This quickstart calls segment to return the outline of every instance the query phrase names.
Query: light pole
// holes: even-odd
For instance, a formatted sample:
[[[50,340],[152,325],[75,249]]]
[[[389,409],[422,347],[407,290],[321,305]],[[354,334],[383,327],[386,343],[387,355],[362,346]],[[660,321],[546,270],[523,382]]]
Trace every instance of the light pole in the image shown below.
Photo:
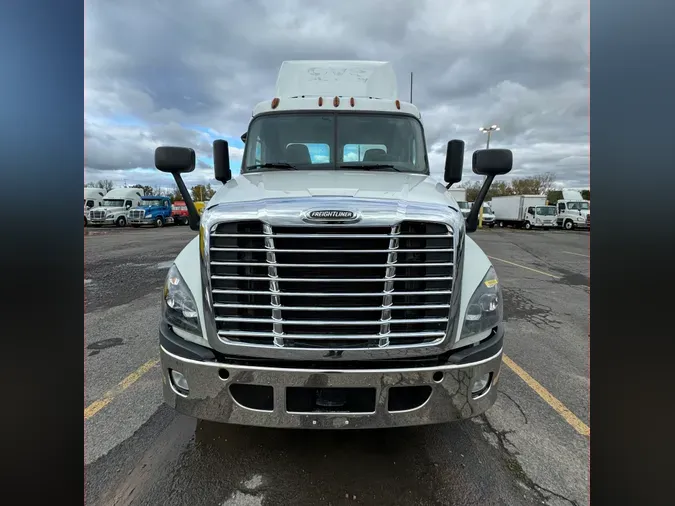
[[[486,149],[489,149],[490,141],[491,137],[491,133],[495,131],[499,131],[501,129],[497,125],[493,125],[489,127],[481,127],[479,130],[484,133],[487,133],[487,140]]]
[[[487,138],[486,149],[489,149],[491,136],[491,132],[498,131],[501,129],[496,125],[492,125],[489,127],[482,127],[478,130],[487,134]],[[478,228],[482,229],[483,213],[483,206],[482,205],[479,211],[479,215]]]

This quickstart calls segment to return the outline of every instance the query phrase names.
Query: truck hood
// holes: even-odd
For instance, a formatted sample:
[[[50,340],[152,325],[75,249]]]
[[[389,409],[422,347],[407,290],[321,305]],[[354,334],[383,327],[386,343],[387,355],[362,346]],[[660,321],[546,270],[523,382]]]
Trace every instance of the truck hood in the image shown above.
[[[137,206],[130,209],[131,210],[142,210],[146,212],[146,213],[156,211],[165,208],[158,206]]]
[[[272,198],[298,198],[319,197],[372,198],[408,201],[449,206],[458,211],[458,206],[443,184],[434,178],[426,175],[409,174],[392,172],[371,172],[351,170],[344,171],[324,170],[311,170],[307,171],[285,171],[263,172],[238,176],[223,186],[209,202],[209,208],[222,203],[253,201]]]
[[[116,213],[125,211],[125,207],[96,207],[91,209],[93,210],[91,211],[103,211],[107,214],[112,213]]]

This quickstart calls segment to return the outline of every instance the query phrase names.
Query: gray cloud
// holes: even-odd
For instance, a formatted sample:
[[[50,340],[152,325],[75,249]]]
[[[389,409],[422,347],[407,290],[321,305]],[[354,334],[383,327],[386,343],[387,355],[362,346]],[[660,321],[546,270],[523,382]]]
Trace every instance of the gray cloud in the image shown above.
[[[257,0],[242,2],[215,0],[89,1],[85,13],[85,151],[88,180],[107,172],[118,175],[135,168],[152,167],[153,148],[160,143],[194,146],[200,156],[210,156],[210,137],[189,127],[193,125],[210,128],[220,135],[237,137],[245,131],[254,105],[273,96],[276,74],[283,59],[372,59],[392,61],[398,73],[400,98],[407,100],[409,72],[414,72],[414,102],[422,112],[433,173],[442,172],[445,142],[462,137],[470,150],[484,146],[485,137],[477,127],[497,123],[503,129],[493,136],[493,145],[512,148],[515,159],[514,177],[556,171],[560,182],[571,186],[588,186],[588,85],[589,3],[580,1],[514,0],[500,4],[490,0],[398,0],[344,1]],[[127,172],[132,177],[163,179],[159,172]],[[210,178],[204,162],[194,173]],[[139,124],[114,120],[134,116]],[[466,177],[472,177],[467,156]]]

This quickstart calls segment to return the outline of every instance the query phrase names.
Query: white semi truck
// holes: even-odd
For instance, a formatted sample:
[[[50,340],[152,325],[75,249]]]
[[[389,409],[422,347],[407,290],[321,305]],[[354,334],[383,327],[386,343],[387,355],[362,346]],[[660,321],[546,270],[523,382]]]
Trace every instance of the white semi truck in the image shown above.
[[[548,229],[556,226],[555,206],[551,206],[547,205],[546,197],[538,195],[514,195],[510,196],[505,196],[493,197],[490,203],[495,217],[496,222],[501,228],[508,225],[526,229],[539,228]]]
[[[134,188],[117,188],[109,191],[103,198],[102,206],[89,211],[89,224],[95,227],[99,227],[102,225],[115,225],[118,227],[123,227],[127,224],[129,210],[133,207],[141,206],[144,193],[144,189]]]
[[[179,412],[201,419],[244,425],[317,429],[389,427],[439,423],[479,416],[496,401],[504,338],[502,293],[497,275],[487,256],[468,234],[476,230],[479,209],[495,176],[510,172],[513,153],[501,148],[473,152],[473,172],[488,177],[466,221],[447,188],[461,180],[465,142],[448,142],[443,182],[431,177],[424,132],[418,108],[399,99],[393,67],[386,62],[298,61],[282,63],[274,96],[256,105],[248,129],[240,176],[232,178],[226,140],[213,141],[214,177],[223,183],[200,217],[180,174],[195,170],[195,150],[185,147],[158,147],[155,152],[155,167],[173,175],[190,212],[190,226],[199,233],[177,257],[167,276],[163,291],[159,337],[164,401]]]
[[[567,230],[572,230],[576,228],[586,228],[590,229],[590,202],[582,198],[581,193],[575,190],[563,190],[563,199],[557,201],[555,206],[557,211],[556,217],[558,226],[560,226]]]
[[[84,187],[84,226],[86,227],[88,223],[88,218],[90,210],[96,207],[102,206],[103,199],[105,195],[105,191],[101,188],[92,188]]]

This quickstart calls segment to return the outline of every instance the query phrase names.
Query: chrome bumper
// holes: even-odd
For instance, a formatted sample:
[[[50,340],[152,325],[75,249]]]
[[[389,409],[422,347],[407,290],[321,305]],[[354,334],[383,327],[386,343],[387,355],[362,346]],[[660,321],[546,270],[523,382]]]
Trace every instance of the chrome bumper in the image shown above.
[[[496,400],[502,354],[501,349],[491,357],[471,363],[422,368],[352,370],[300,369],[230,365],[223,363],[199,361],[180,357],[160,347],[164,401],[179,412],[200,419],[233,424],[281,428],[339,429],[351,428],[356,429],[412,426],[448,422],[477,416],[486,411]],[[348,412],[303,411],[296,408],[288,409],[287,393],[291,387],[307,388],[307,392],[317,389],[338,388],[369,388],[374,390],[373,409]],[[234,400],[231,385],[254,385],[272,387],[269,409],[254,409]],[[389,410],[389,396],[395,387],[424,386],[431,393],[413,409]],[[476,396],[471,392],[474,382],[487,374],[492,374],[487,390]],[[180,393],[170,376],[171,369],[185,376],[189,390]]]
[[[155,223],[153,218],[144,218],[140,219],[134,218],[135,219],[128,218],[128,223],[133,225],[134,224],[146,225]]]

